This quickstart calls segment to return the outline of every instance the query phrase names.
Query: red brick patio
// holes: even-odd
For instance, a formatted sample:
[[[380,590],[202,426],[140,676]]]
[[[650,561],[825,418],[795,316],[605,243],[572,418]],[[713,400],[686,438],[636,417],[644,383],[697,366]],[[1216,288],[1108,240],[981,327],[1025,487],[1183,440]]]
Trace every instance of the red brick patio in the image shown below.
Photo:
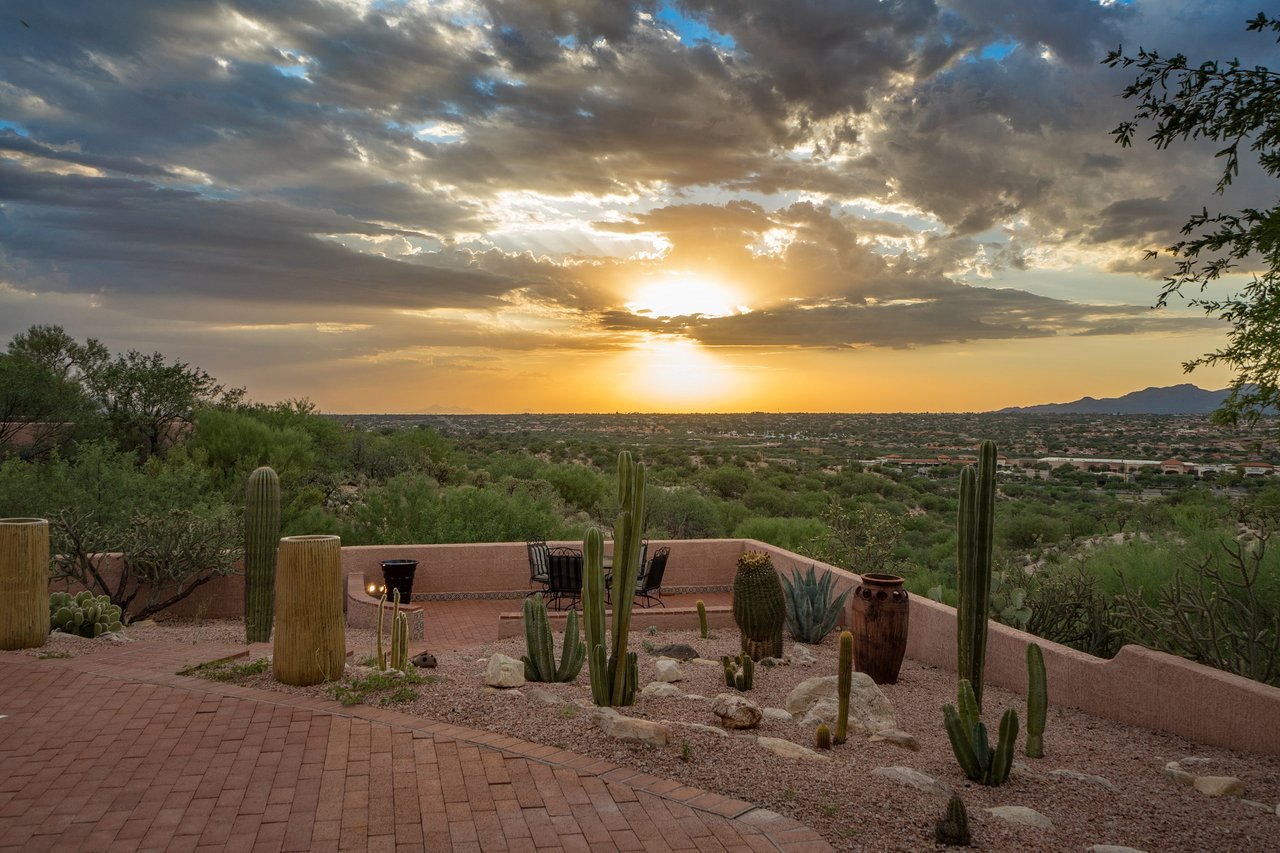
[[[257,690],[173,674],[186,665],[227,656],[245,648],[206,644],[181,648],[139,641],[107,656],[60,661],[0,653],[0,848],[28,851],[267,850],[604,850],[815,851],[831,849],[816,833],[795,821],[745,803],[555,748],[379,709]],[[433,602],[438,628],[455,624],[448,644],[428,627],[428,648],[460,647],[473,630],[492,638],[497,614],[512,602]]]

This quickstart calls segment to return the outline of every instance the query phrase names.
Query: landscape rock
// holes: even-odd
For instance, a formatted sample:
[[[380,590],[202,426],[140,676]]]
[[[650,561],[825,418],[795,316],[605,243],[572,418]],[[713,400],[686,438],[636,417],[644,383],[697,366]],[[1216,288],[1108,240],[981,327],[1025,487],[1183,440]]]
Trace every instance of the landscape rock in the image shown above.
[[[1183,767],[1201,766],[1205,766],[1212,763],[1212,759],[1205,757],[1189,756],[1181,759],[1179,762]]]
[[[1053,775],[1103,787],[1112,790],[1116,790],[1115,785],[1107,779],[1100,776],[1081,773],[1070,769],[1061,768],[1050,771],[1049,775]]]
[[[763,716],[760,706],[746,697],[734,694],[722,693],[716,696],[711,709],[721,720],[724,727],[728,729],[752,729],[758,726]]]
[[[730,737],[729,733],[722,728],[697,723],[678,721],[673,721],[663,720],[661,723],[668,726],[678,726],[708,733],[714,734],[720,737],[725,738]]]
[[[1239,797],[1243,795],[1245,788],[1243,782],[1236,777],[1220,776],[1199,776],[1194,779],[1192,784],[1195,789],[1210,797],[1219,797],[1226,796]]]
[[[629,717],[620,714],[612,708],[597,708],[593,713],[593,720],[608,737],[620,740],[638,742],[658,747],[665,746],[669,737],[668,729],[663,724],[642,719]]]
[[[828,761],[829,757],[813,750],[784,739],[761,736],[756,739],[759,746],[782,757],[819,761]]]
[[[767,707],[763,709],[763,715],[764,719],[789,723],[793,722],[792,716],[785,709],[772,707]]]
[[[848,726],[850,733],[867,733],[876,734],[898,728],[890,702],[868,674],[853,672],[851,685]],[[785,707],[793,718],[803,716],[804,726],[815,726],[821,721],[833,726],[838,706],[837,675],[810,678],[799,683],[788,696]]]
[[[651,655],[657,657],[666,657],[681,661],[691,660],[700,657],[698,651],[688,644],[670,644],[652,650]]]
[[[1164,775],[1178,783],[1190,786],[1194,784],[1195,779],[1194,775],[1184,770],[1178,761],[1169,761],[1164,768]]]
[[[683,675],[676,661],[672,659],[664,659],[657,660],[656,666],[657,674],[659,681],[671,683],[678,682],[683,680]]]
[[[647,698],[658,697],[677,697],[682,695],[681,691],[673,684],[655,681],[648,684],[640,691],[640,695]]]
[[[869,737],[869,742],[887,742],[891,744],[914,752],[920,750],[920,745],[917,739],[911,734],[895,729],[879,731]]]
[[[535,687],[524,691],[525,695],[530,698],[535,700],[554,705],[565,704],[570,704],[569,701],[545,688]]]
[[[1013,806],[999,806],[986,809],[987,812],[998,818],[1014,823],[1049,830],[1053,828],[1052,821],[1042,813],[1028,807],[1012,805]]]
[[[437,660],[434,655],[425,651],[411,657],[410,662],[415,666],[421,668],[437,668]]]
[[[700,665],[709,666],[721,667],[722,663],[719,661],[698,657],[688,660],[687,662]]]
[[[811,666],[817,662],[817,658],[813,654],[807,646],[797,643],[793,643],[791,647],[790,659],[796,664],[804,666]]]
[[[488,686],[498,688],[514,688],[523,686],[525,682],[523,661],[499,653],[493,655],[488,661],[485,671],[485,682]]]
[[[950,799],[954,791],[944,782],[930,775],[911,768],[899,766],[877,768],[872,771],[873,775],[879,776],[899,784],[905,785],[937,796],[942,799]]]

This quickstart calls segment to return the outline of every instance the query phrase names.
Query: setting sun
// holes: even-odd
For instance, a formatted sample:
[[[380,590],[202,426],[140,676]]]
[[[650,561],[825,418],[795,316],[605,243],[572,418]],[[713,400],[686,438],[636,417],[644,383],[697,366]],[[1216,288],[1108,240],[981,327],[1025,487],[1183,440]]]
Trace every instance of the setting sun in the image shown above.
[[[721,282],[693,273],[672,273],[660,280],[647,283],[637,291],[634,299],[626,303],[625,307],[634,313],[643,313],[655,317],[687,316],[697,314],[709,317],[721,317],[746,311],[745,307],[738,305],[733,293]]]

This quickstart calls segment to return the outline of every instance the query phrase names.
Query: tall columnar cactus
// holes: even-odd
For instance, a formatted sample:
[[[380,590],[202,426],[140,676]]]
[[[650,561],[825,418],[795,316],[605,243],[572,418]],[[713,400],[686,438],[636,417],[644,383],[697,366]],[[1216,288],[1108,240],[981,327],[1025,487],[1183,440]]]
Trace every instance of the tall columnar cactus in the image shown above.
[[[334,680],[343,674],[346,654],[343,612],[343,593],[340,538],[335,535],[285,537],[280,541],[275,600],[276,609],[272,659],[274,677],[282,683],[303,686]]]
[[[983,441],[980,447],[977,468],[966,467],[961,474],[959,491],[957,605],[957,678],[966,680],[971,684],[979,709],[981,709],[992,571],[992,546],[995,490],[996,448],[992,441]]]
[[[1047,710],[1047,689],[1045,668],[1042,650],[1036,643],[1030,643],[1027,648],[1028,689],[1027,700],[1027,736],[1024,753],[1030,758],[1042,758],[1044,754],[1043,741]]]
[[[840,633],[839,644],[839,654],[837,688],[838,702],[837,725],[834,741],[838,744],[844,744],[847,738],[847,729],[853,666],[853,637],[851,632],[845,631]]]
[[[783,629],[786,618],[785,597],[780,579],[768,555],[762,552],[748,551],[739,558],[732,594],[732,608],[735,620],[741,632],[741,649],[757,661],[766,657],[781,657]]]
[[[280,490],[278,476],[272,468],[263,466],[253,471],[247,480],[244,516],[245,540],[245,619],[246,643],[267,642],[270,638],[273,620],[274,587],[281,514]]]
[[[1018,731],[1018,718],[1015,709],[1007,709],[1001,719],[997,746],[993,750],[989,745],[986,727],[980,718],[980,711],[972,688],[967,680],[961,679],[958,688],[958,709],[948,703],[943,709],[945,727],[957,761],[968,778],[988,786],[998,786],[1006,780],[1011,769]]]
[[[576,678],[586,658],[586,646],[579,639],[577,610],[570,610],[568,615],[560,663],[556,665],[552,636],[546,604],[539,594],[524,600],[523,613],[527,653],[523,658],[526,680],[541,682],[570,682]]]
[[[612,610],[611,630],[612,636],[611,647],[606,647],[603,554],[603,538],[598,530],[591,528],[584,539],[584,574],[582,599],[593,699],[600,706],[625,706],[633,703],[638,673],[637,655],[627,650],[633,599],[630,595],[620,594]],[[628,451],[619,454],[618,469],[620,511],[614,523],[614,551],[612,588],[623,593],[634,589],[640,566],[640,556],[645,520],[645,470],[643,464],[635,462]]]
[[[49,601],[48,581],[49,567],[49,525],[47,520],[31,518],[0,518],[0,649],[10,650],[43,646],[50,629],[50,616],[46,609]]]
[[[704,600],[698,599],[696,605],[699,623],[700,638],[707,639],[709,634],[708,623],[708,617]]]

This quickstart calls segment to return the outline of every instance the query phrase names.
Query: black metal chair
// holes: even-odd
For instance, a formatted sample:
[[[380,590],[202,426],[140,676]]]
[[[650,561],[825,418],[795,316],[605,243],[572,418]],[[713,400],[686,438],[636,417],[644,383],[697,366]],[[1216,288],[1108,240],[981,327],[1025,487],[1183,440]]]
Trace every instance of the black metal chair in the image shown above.
[[[545,540],[532,540],[527,543],[528,556],[530,572],[530,585],[538,585],[534,590],[527,594],[527,597],[546,590],[549,585],[548,562],[548,555],[549,549]]]
[[[642,575],[637,581],[635,596],[644,600],[640,605],[647,608],[657,604],[665,608],[665,604],[661,599],[661,589],[666,566],[670,551],[670,547],[664,546],[657,549]]]
[[[569,608],[576,604],[581,596],[583,580],[583,553],[577,549],[558,547],[548,549],[548,606],[559,609],[567,598]]]
[[[645,570],[646,557],[649,544],[648,539],[643,539],[641,545],[639,556],[639,563],[640,569],[637,576],[637,582],[642,577]],[[606,603],[611,604],[612,585],[613,575],[611,571],[605,578]]]

